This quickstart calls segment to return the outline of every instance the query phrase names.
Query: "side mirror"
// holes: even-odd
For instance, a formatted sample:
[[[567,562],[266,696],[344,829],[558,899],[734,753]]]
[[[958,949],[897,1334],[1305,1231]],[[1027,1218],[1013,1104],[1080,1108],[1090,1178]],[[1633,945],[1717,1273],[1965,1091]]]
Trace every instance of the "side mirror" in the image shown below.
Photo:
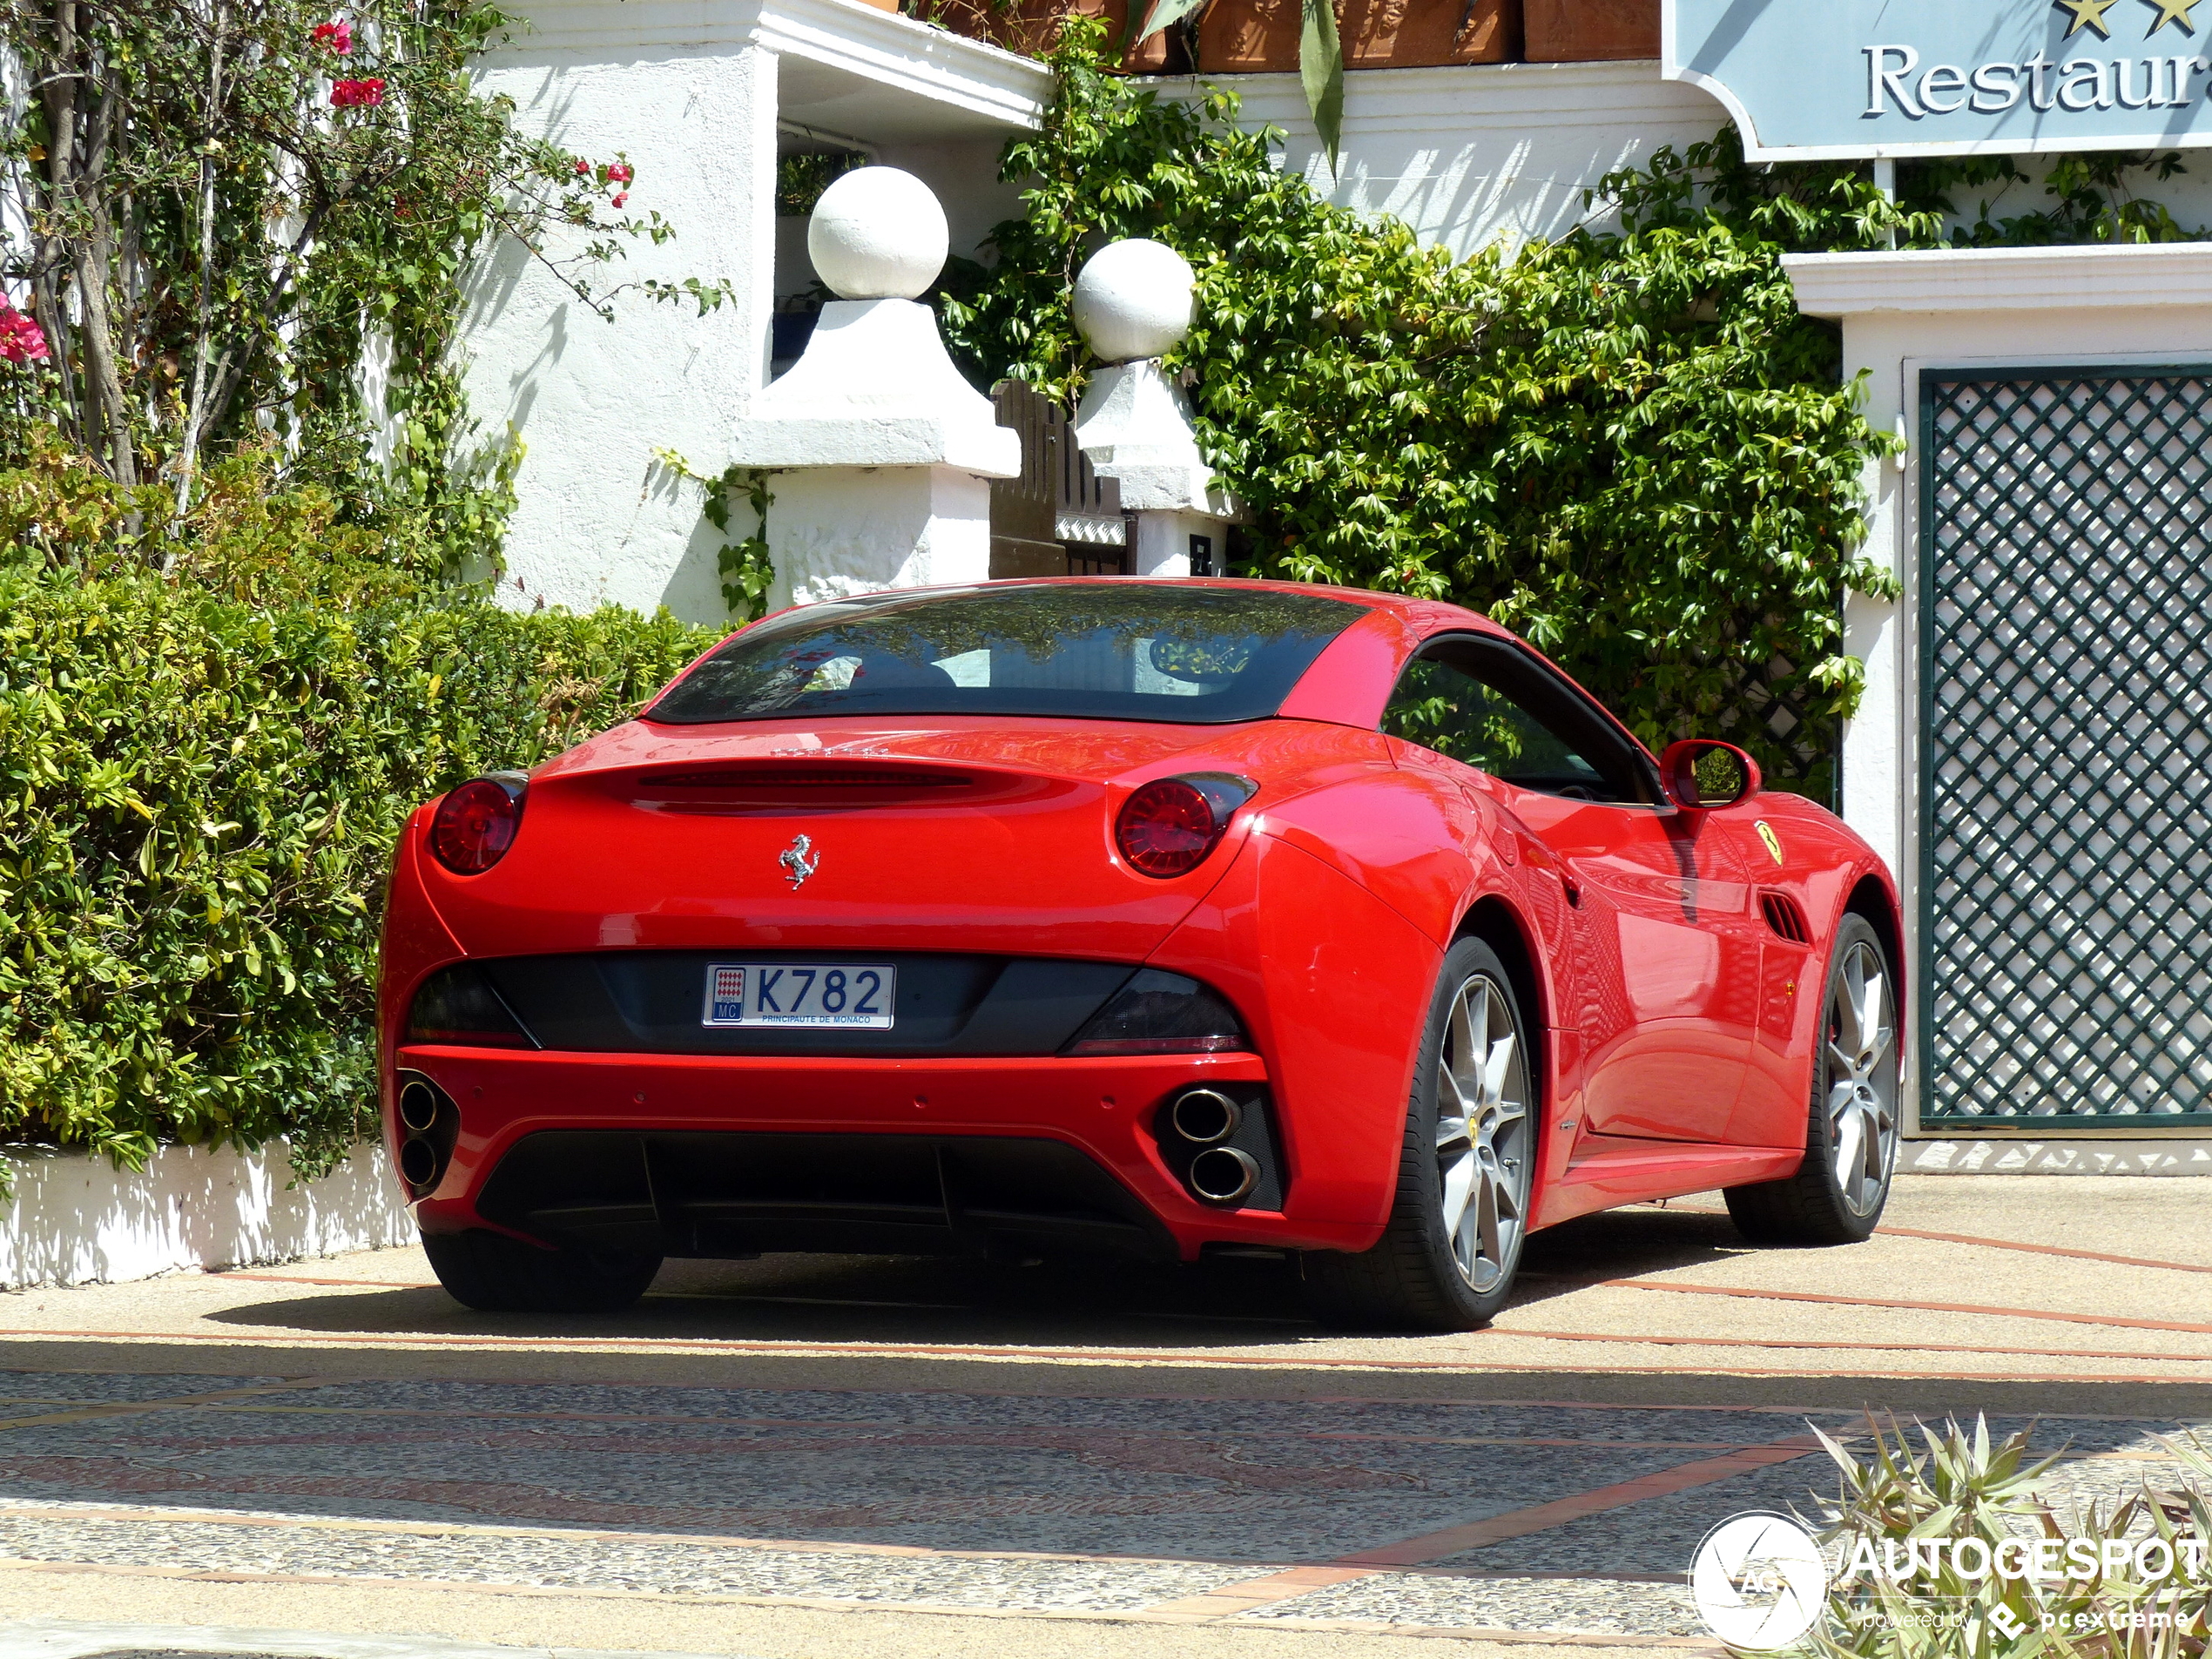
[[[1730,806],[1757,794],[1764,785],[1760,768],[1750,754],[1737,746],[1716,740],[1692,738],[1670,743],[1660,758],[1661,779],[1668,794],[1678,806],[1689,812]]]

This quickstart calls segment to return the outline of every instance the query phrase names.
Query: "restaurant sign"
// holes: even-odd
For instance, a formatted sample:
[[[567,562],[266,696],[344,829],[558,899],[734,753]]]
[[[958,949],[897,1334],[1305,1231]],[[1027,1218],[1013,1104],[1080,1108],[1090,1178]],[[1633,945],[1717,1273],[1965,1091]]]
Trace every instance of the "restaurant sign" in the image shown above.
[[[1663,0],[1663,74],[1705,87],[1730,109],[1754,160],[2178,147],[2212,145],[2212,0]]]

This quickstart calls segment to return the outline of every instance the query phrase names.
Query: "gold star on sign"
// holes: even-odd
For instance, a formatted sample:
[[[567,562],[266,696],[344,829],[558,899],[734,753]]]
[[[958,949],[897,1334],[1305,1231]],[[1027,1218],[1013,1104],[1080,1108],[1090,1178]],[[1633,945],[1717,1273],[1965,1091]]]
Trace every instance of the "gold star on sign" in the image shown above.
[[[2160,15],[2149,26],[2146,35],[2154,35],[2168,23],[2177,23],[2185,33],[2194,33],[2194,25],[2191,14],[2195,4],[2201,3],[2202,0],[2146,0],[2146,3],[2155,6]]]
[[[2067,32],[2068,38],[2085,26],[2093,28],[2102,37],[2109,38],[2109,30],[2104,20],[2105,14],[2118,0],[2054,0],[2054,6],[2069,10],[2074,16],[2074,20]]]

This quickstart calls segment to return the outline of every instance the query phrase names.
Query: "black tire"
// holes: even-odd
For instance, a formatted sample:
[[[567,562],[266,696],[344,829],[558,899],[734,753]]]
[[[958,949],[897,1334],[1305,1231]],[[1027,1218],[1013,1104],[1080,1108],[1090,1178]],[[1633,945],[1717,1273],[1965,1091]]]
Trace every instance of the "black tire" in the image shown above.
[[[434,1271],[447,1291],[467,1307],[487,1312],[597,1313],[617,1312],[635,1305],[663,1264],[661,1256],[616,1251],[540,1248],[500,1234],[473,1230],[456,1233],[424,1233],[421,1240]]]
[[[1381,1239],[1365,1253],[1308,1252],[1303,1261],[1309,1305],[1323,1323],[1345,1329],[1443,1332],[1474,1330],[1489,1323],[1507,1303],[1524,1242],[1541,1116],[1533,1054],[1510,977],[1495,953],[1480,940],[1464,939],[1447,952],[1433,997],[1415,1072],[1393,1211]],[[1440,1110],[1447,1062],[1469,1055],[1474,1004],[1466,1024],[1454,1029],[1453,1013],[1479,986],[1487,1031],[1481,1044],[1499,1077],[1494,1100],[1488,1082],[1478,1082],[1478,1098],[1454,1092],[1465,1104],[1459,1117]],[[1466,1181],[1457,1226],[1447,1224],[1447,1169]],[[1496,1060],[1501,1031],[1514,1038],[1501,1067]],[[1492,1201],[1492,1227],[1482,1227],[1485,1197]],[[1464,1126],[1454,1141],[1452,1123]]]
[[[1765,1244],[1829,1245],[1861,1242],[1875,1231],[1886,1204],[1894,1173],[1898,1131],[1899,1051],[1894,975],[1879,935],[1865,918],[1851,914],[1838,929],[1823,994],[1808,1114],[1806,1155],[1796,1175],[1781,1180],[1730,1188],[1724,1194],[1730,1216],[1747,1240]],[[1878,969],[1878,1012],[1870,1023],[1865,1016],[1865,969],[1871,964]],[[1855,988],[1860,1008],[1851,1010]]]

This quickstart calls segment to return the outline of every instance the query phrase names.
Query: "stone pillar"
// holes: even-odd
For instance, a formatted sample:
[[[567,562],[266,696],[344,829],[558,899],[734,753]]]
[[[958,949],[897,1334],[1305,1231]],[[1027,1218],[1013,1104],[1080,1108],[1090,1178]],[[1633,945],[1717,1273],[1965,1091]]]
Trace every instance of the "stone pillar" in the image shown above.
[[[766,534],[776,567],[771,604],[804,604],[889,588],[985,581],[989,577],[989,480],[1020,475],[1020,436],[997,425],[990,401],[969,386],[949,360],[930,309],[916,301],[941,271],[949,246],[945,215],[934,195],[914,176],[889,167],[865,167],[842,176],[823,195],[810,222],[807,250],[819,276],[840,298],[826,305],[801,359],[753,401],[749,415],[737,422],[731,457],[738,465],[772,471]]]
[[[1228,527],[1242,516],[1240,505],[1221,488],[1198,449],[1188,399],[1164,371],[1159,359],[1186,335],[1190,323],[1194,276],[1186,261],[1163,245],[1142,239],[1112,243],[1093,256],[1078,276],[1073,298],[1073,318],[1094,353],[1109,365],[1093,375],[1076,417],[1077,443],[1100,477],[1116,481],[1123,509],[1134,515],[1133,567],[1139,576],[1174,577],[1219,573],[1225,566]]]

